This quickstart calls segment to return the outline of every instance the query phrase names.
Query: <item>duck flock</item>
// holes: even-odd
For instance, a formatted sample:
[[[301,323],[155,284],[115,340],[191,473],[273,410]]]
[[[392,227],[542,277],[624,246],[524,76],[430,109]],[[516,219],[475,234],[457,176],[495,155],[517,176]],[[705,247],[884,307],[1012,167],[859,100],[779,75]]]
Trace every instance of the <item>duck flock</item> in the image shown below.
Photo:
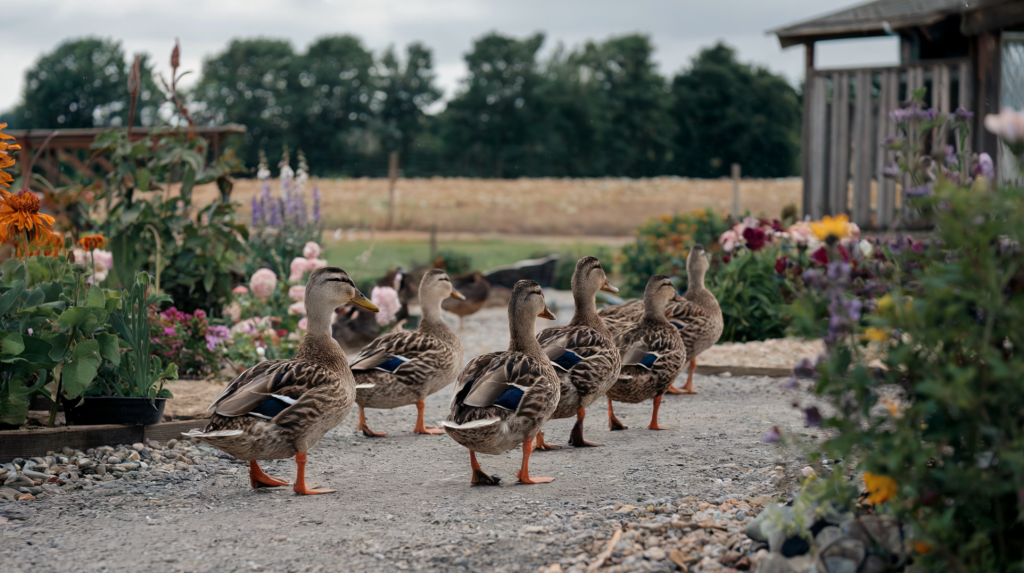
[[[559,448],[544,441],[543,426],[549,419],[577,417],[568,442],[575,447],[602,446],[583,439],[585,409],[600,398],[607,398],[610,430],[627,429],[614,416],[613,401],[633,403],[654,400],[649,430],[661,430],[657,415],[664,393],[695,393],[692,377],[698,354],[715,344],[723,331],[722,313],[716,299],[703,285],[708,263],[702,246],[694,245],[687,259],[688,291],[681,297],[665,275],[650,276],[642,299],[598,310],[594,299],[599,290],[616,292],[597,257],[580,258],[571,280],[576,312],[568,325],[536,331],[537,318],[553,319],[538,283],[524,279],[515,284],[508,307],[511,340],[507,351],[480,355],[464,367],[461,340],[442,318],[442,304],[449,299],[464,299],[445,272],[434,268],[423,276],[418,293],[423,315],[417,330],[393,332],[370,341],[351,362],[331,334],[334,309],[349,304],[362,311],[377,312],[344,270],[331,266],[314,271],[305,288],[308,330],[293,359],[263,361],[234,379],[209,408],[214,411],[207,427],[183,435],[206,442],[249,463],[252,488],[292,485],[286,480],[269,476],[260,469],[257,461],[295,457],[298,473],[293,488],[298,494],[324,494],[335,490],[311,488],[305,482],[306,454],[321,438],[348,416],[354,403],[359,406],[359,428],[368,436],[384,436],[368,428],[364,409],[389,409],[416,404],[415,434],[446,434],[469,450],[473,485],[497,485],[501,479],[482,470],[476,453],[497,455],[522,445],[522,465],[516,477],[525,484],[548,483],[554,478],[530,476],[529,460],[532,450]],[[454,383],[449,415],[440,429],[424,425],[424,399]],[[688,364],[689,372],[685,387],[676,390],[672,383]]]

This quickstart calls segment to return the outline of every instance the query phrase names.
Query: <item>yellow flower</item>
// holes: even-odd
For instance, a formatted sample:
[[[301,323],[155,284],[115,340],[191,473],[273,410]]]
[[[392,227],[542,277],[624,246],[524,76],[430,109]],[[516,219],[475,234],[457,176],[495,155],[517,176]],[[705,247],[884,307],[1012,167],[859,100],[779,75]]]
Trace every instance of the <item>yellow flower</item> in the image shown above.
[[[30,243],[47,244],[56,244],[57,239],[52,227],[54,220],[52,216],[39,213],[40,205],[40,200],[34,193],[27,189],[16,194],[12,194],[4,190],[0,190],[0,242],[6,242],[10,240],[18,241],[23,233]]]
[[[877,308],[879,313],[882,314],[886,313],[891,310],[894,306],[894,302],[892,296],[887,294],[877,300]]]
[[[898,486],[895,480],[887,476],[866,472],[864,476],[865,485],[869,493],[868,501],[873,504],[878,504],[883,503],[895,496]]]
[[[833,236],[839,239],[850,237],[850,230],[849,217],[844,214],[833,217],[827,215],[823,217],[821,221],[810,222],[809,225],[817,238],[823,241],[829,236]]]
[[[7,127],[7,123],[0,123],[0,187],[9,188],[13,180],[13,176],[3,170],[7,168],[11,167],[15,164],[15,160],[9,153],[10,150],[16,150],[21,149],[19,145],[12,143],[6,143],[5,141],[14,139],[12,136],[2,133],[2,130]]]
[[[883,405],[888,411],[892,417],[897,419],[902,417],[902,410],[904,406],[898,400],[888,396],[886,396],[879,399],[879,404]]]
[[[864,331],[863,338],[869,341],[882,342],[889,340],[890,336],[888,331],[880,328],[870,327]]]

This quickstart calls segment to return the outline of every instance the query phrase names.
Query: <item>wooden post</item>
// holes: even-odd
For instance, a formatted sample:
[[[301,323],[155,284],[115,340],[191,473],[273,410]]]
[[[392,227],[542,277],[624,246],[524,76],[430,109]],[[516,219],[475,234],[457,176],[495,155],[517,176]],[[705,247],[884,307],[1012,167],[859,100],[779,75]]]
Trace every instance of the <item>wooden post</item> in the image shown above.
[[[734,219],[739,220],[740,216],[740,189],[741,165],[737,163],[733,163],[731,166],[731,172],[733,183],[733,195],[732,214]]]
[[[432,267],[437,259],[438,248],[437,247],[437,225],[436,221],[432,224],[431,228],[429,246],[430,244],[430,263]]]
[[[806,187],[804,192],[809,201],[809,212],[804,212],[815,219],[821,218],[826,212],[826,175],[827,161],[825,133],[826,129],[826,89],[825,78],[820,75],[813,75],[809,83],[810,87],[810,100],[807,104],[810,108],[809,136],[808,145],[804,147],[803,153],[808,156],[808,174],[805,180]]]
[[[856,75],[856,85],[854,145],[853,178],[853,207],[851,219],[864,229],[870,225],[872,155],[874,150],[874,143],[872,139],[872,121],[871,72],[867,70],[857,70]]]
[[[987,152],[998,165],[999,145],[996,135],[983,128],[983,119],[986,115],[1000,113],[1001,83],[1001,34],[999,30],[984,33],[976,37],[975,64],[976,82],[974,91],[975,123],[973,133],[975,138],[974,149],[977,153]],[[996,173],[999,173],[999,168],[996,164]]]
[[[398,164],[399,154],[396,152],[391,152],[389,156],[389,165],[388,169],[389,189],[388,217],[387,228],[389,231],[394,229],[394,218],[396,205],[395,188],[398,170]]]
[[[811,135],[810,119],[811,111],[812,77],[814,66],[814,42],[806,42],[805,47],[805,76],[803,100],[803,111],[801,142],[801,160],[802,192],[802,215],[808,214],[812,210],[810,191],[810,145]]]
[[[833,75],[833,101],[831,111],[830,156],[830,165],[828,171],[831,182],[828,197],[827,210],[834,215],[848,212],[849,157],[850,153],[849,82],[849,73],[840,72]]]
[[[890,159],[892,153],[880,147],[877,150],[876,176],[877,184],[876,211],[876,229],[888,229],[894,218],[895,196],[895,180],[886,178],[883,173]],[[889,121],[888,113],[898,105],[899,71],[895,70],[887,70],[882,72],[878,121],[878,140],[895,134],[895,125]]]

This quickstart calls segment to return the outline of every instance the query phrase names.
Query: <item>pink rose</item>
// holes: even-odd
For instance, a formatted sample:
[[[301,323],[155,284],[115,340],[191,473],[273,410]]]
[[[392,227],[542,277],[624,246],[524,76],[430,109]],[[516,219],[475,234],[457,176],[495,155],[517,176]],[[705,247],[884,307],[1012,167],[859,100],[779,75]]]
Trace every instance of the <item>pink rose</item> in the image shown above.
[[[310,259],[308,262],[308,267],[307,267],[309,271],[313,271],[317,269],[327,267],[329,263],[323,259]]]
[[[316,243],[311,241],[307,242],[303,249],[303,254],[305,258],[310,259],[316,259],[322,253],[321,247]]]
[[[371,292],[371,301],[379,308],[379,312],[375,316],[376,320],[381,326],[385,326],[391,323],[394,319],[401,306],[397,291],[390,287],[379,287],[375,286]]]
[[[233,302],[227,306],[223,308],[222,312],[225,317],[230,318],[232,322],[239,322],[241,313],[241,308],[238,302]]]
[[[300,282],[303,278],[307,270],[309,270],[309,260],[303,257],[295,257],[290,264],[290,271],[289,282]]]
[[[273,271],[265,268],[261,268],[254,273],[250,280],[250,289],[255,295],[261,299],[265,299],[273,294],[277,286],[278,279]]]
[[[240,285],[231,290],[232,294],[247,294],[249,293],[249,289],[245,286],[244,285]]]
[[[304,303],[300,301],[292,304],[288,307],[288,315],[306,315],[306,309]]]
[[[308,318],[304,316],[303,318],[299,320],[298,325],[297,325],[299,330],[306,331],[308,330]]]
[[[299,302],[304,301],[305,287],[300,285],[290,286],[288,293],[289,299],[295,302]]]

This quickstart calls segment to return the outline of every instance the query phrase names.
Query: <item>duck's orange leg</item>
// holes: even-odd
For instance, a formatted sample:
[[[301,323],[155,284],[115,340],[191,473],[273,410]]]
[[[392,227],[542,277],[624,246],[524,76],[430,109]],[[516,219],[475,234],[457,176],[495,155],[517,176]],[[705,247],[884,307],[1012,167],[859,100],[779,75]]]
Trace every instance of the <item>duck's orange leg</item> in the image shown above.
[[[384,437],[388,434],[384,433],[378,433],[374,432],[368,428],[365,417],[364,408],[362,405],[359,405],[359,419],[357,429],[361,430],[366,437]]]
[[[421,399],[416,402],[417,411],[418,409],[417,420],[414,429],[414,433],[419,434],[427,434],[431,435],[444,434],[443,430],[435,427],[425,426],[424,421],[424,415],[425,405],[424,401]]]
[[[471,465],[473,472],[471,483],[474,485],[486,485],[493,486],[499,484],[500,480],[497,476],[492,476],[487,474],[483,471],[478,463],[475,455],[475,451],[470,450]]]
[[[586,441],[583,437],[583,423],[585,416],[585,409],[581,407],[577,411],[577,420],[572,429],[569,441],[570,445],[577,447],[596,447],[603,446],[603,444]]]
[[[663,395],[659,395],[654,399],[653,408],[652,418],[648,429],[655,430],[670,430],[674,428],[666,427],[660,427],[658,424],[658,414]]]
[[[336,491],[332,489],[319,489],[307,487],[305,481],[305,468],[307,457],[306,453],[300,452],[295,455],[298,470],[297,473],[296,483],[293,489],[297,494],[310,495],[332,493]]]
[[[693,389],[693,376],[696,366],[696,358],[691,358],[689,366],[688,375],[686,383],[682,389],[675,388],[674,385],[670,385],[668,389],[668,393],[677,394],[697,394],[697,391]]]
[[[550,444],[545,441],[544,437],[542,432],[538,432],[536,439],[536,444],[534,448],[535,449],[543,451],[549,451],[559,449],[561,449],[562,446],[554,444]]]
[[[291,485],[290,482],[270,476],[263,472],[256,461],[251,460],[249,474],[251,487],[255,489],[262,487],[274,487]]]
[[[520,482],[524,484],[535,484],[552,482],[555,478],[545,477],[535,477],[531,478],[529,474],[529,458],[532,450],[533,438],[529,438],[522,443],[523,456],[521,468],[517,474]]]
[[[612,403],[612,400],[609,396],[608,403],[609,429],[612,431],[623,430],[627,429],[614,415]]]

